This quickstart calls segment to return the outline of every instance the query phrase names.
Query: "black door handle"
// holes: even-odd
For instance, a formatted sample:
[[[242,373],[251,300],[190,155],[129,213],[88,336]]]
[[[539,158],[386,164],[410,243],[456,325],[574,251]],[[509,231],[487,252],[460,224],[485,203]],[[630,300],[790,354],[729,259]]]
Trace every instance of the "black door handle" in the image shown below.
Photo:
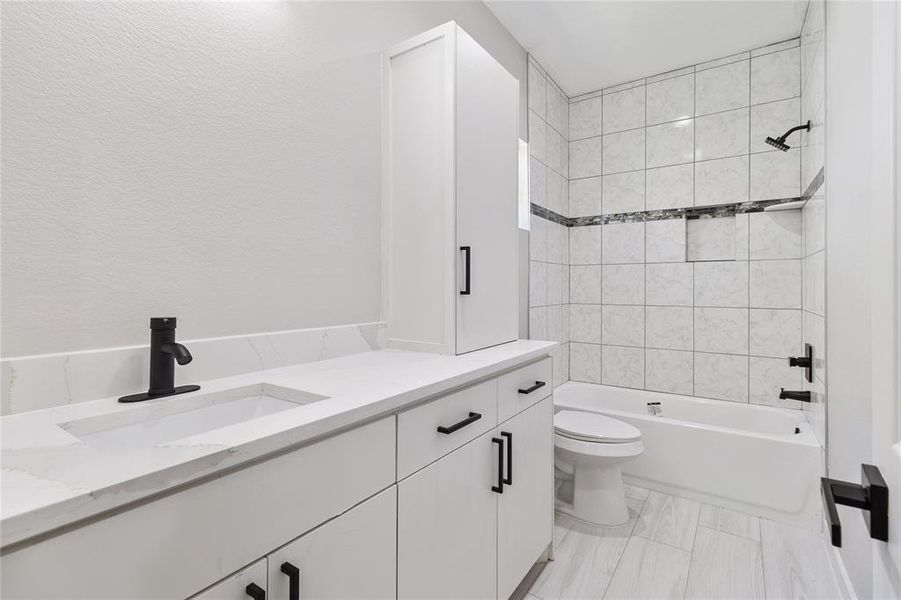
[[[469,416],[466,418],[448,427],[444,426],[437,426],[437,432],[444,434],[450,434],[480,419],[482,415],[474,412],[469,412]]]
[[[503,484],[511,485],[513,484],[512,473],[512,465],[513,461],[512,456],[513,452],[512,437],[513,437],[511,432],[501,432],[501,436],[507,438],[507,443],[506,454],[507,458],[506,465],[506,476],[503,480]]]
[[[518,394],[529,394],[541,388],[547,384],[542,381],[536,381],[534,385],[528,388],[524,389],[518,389]]]
[[[493,437],[491,441],[499,446],[498,457],[498,483],[496,486],[492,486],[491,490],[501,495],[503,492],[504,481],[503,477],[504,445],[504,439]]]
[[[471,295],[471,279],[470,275],[471,269],[471,246],[461,246],[460,249],[464,254],[464,289],[460,291],[460,295]]]
[[[298,567],[286,561],[281,564],[280,569],[281,572],[289,577],[289,600],[300,600],[300,572]]]
[[[832,545],[838,547],[842,546],[841,525],[836,505],[839,504],[858,508],[864,511],[864,518],[870,533],[871,538],[883,541],[888,541],[888,487],[878,468],[874,465],[862,464],[861,475],[861,485],[822,477],[821,482],[822,494],[826,509],[826,515],[829,526]]]
[[[254,600],[266,600],[266,592],[261,587],[254,583],[249,583],[245,588],[245,593],[249,596]]]

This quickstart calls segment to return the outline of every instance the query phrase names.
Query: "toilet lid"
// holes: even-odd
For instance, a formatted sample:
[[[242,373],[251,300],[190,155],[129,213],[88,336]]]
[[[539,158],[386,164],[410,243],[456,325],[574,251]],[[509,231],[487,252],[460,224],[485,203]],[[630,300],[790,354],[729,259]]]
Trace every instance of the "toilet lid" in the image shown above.
[[[640,439],[641,433],[639,429],[625,422],[599,414],[581,411],[565,410],[554,414],[554,422],[555,432],[563,436],[579,440],[609,443],[621,443],[634,441]]]

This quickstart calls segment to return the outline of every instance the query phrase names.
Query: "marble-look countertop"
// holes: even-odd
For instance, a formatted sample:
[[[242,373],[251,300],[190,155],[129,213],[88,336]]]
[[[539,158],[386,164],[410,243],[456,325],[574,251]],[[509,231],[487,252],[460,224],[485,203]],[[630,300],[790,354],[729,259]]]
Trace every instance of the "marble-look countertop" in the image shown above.
[[[135,404],[120,404],[113,398],[0,417],[0,530],[4,547],[146,498],[187,483],[398,410],[427,397],[441,393],[549,353],[555,343],[521,340],[459,356],[448,356],[404,351],[382,350],[202,382],[177,382],[202,384],[200,392]],[[263,383],[325,395],[328,399],[199,434],[170,443],[114,451],[86,444],[63,428],[70,421],[138,409],[152,403],[176,403],[192,396]]]

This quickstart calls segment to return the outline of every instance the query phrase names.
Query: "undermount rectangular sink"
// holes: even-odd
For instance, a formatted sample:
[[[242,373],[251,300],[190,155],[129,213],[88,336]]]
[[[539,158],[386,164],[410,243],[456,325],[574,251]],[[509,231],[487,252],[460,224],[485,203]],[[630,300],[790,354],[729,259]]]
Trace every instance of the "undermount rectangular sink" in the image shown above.
[[[58,426],[89,445],[100,448],[133,448],[157,446],[312,403],[327,399],[325,396],[263,383],[204,394],[174,397],[162,402],[155,402],[128,410],[63,423]]]

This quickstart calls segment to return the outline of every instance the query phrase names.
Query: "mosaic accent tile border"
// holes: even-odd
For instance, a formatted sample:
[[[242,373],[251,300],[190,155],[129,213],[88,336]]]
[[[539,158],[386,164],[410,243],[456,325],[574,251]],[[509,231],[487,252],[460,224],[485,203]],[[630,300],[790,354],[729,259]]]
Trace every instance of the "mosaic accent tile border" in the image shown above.
[[[720,218],[746,213],[761,212],[766,208],[771,206],[804,201],[809,196],[804,196],[716,205],[630,212],[579,217],[565,217],[536,204],[531,203],[531,214],[568,227],[577,227],[621,223],[644,222],[677,219]],[[814,181],[821,178],[821,174]]]

